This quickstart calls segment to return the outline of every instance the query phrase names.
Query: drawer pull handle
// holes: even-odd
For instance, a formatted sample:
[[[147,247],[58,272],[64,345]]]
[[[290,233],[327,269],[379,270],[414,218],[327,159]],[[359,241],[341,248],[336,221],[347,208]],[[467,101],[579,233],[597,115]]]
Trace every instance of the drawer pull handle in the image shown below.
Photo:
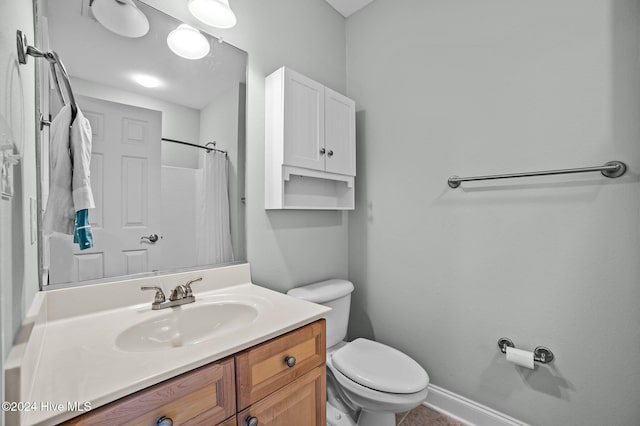
[[[284,361],[289,368],[294,367],[296,364],[296,358],[292,356],[287,356]]]
[[[249,416],[246,420],[247,426],[258,426],[259,422],[257,417]]]
[[[173,420],[170,418],[165,416],[161,416],[157,421],[157,426],[173,426]]]

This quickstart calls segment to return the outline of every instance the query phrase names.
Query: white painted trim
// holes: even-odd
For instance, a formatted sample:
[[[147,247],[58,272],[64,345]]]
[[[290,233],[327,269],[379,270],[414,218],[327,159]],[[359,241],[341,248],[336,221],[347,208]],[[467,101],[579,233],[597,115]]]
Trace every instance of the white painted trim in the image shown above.
[[[424,405],[468,426],[529,426],[529,425],[514,418],[459,395],[434,385],[429,384],[427,398]]]

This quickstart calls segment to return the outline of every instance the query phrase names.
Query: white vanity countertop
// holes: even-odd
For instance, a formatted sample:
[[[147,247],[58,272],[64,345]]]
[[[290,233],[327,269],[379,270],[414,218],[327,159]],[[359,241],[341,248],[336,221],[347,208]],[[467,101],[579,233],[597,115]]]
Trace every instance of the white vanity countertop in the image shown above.
[[[67,411],[68,403],[90,403],[93,409],[145,388],[225,357],[324,317],[329,309],[323,306],[292,298],[283,294],[254,285],[242,278],[248,275],[248,265],[235,265],[224,271],[213,270],[192,272],[161,277],[165,283],[172,282],[177,285],[195,277],[204,276],[202,284],[193,284],[196,302],[179,307],[152,311],[153,292],[144,292],[145,303],[100,310],[92,313],[75,312],[72,316],[62,315],[62,309],[73,310],[72,306],[60,307],[60,294],[55,295],[42,305],[49,310],[44,332],[39,343],[39,356],[34,357],[36,365],[24,365],[30,357],[25,357],[21,368],[35,368],[30,374],[31,386],[21,393],[35,409],[21,413],[20,425],[54,425],[83,413]],[[188,309],[208,303],[223,303],[236,301],[254,307],[259,313],[252,323],[235,332],[221,333],[198,343],[160,350],[139,352],[125,351],[116,345],[117,336],[136,323],[167,314],[173,310]],[[157,277],[136,280],[118,283],[119,289],[130,288],[133,295],[140,293],[140,285],[147,285],[155,279],[155,285],[164,286],[167,294],[170,285],[161,285]],[[74,293],[74,289],[56,290],[75,297],[75,306],[82,305],[84,297],[90,295],[88,288]],[[238,273],[230,285],[215,283],[219,274]],[[59,403],[65,408],[60,410]]]

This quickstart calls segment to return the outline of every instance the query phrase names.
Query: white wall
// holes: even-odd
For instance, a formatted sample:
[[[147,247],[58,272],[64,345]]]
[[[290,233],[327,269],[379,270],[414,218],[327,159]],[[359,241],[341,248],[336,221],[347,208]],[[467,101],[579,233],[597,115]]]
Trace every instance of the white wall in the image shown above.
[[[72,78],[72,85],[74,92],[78,94],[158,111],[162,111],[162,137],[193,143],[198,143],[199,139],[200,114],[198,110],[173,103],[127,91],[114,87],[78,78]],[[162,164],[177,167],[198,168],[198,150],[188,146],[162,141]]]
[[[209,142],[216,141],[218,149],[227,150],[229,178],[229,203],[232,246],[235,259],[240,260],[246,259],[244,220],[238,222],[238,217],[244,217],[244,206],[240,199],[244,196],[244,191],[238,184],[238,176],[245,174],[244,161],[240,162],[239,150],[240,144],[246,143],[242,137],[243,130],[239,129],[240,124],[244,123],[241,116],[245,114],[244,108],[241,112],[240,108],[245,105],[240,98],[245,96],[244,85],[239,84],[217,95],[206,107],[201,110],[200,125],[200,144],[204,145]],[[200,157],[202,161],[206,152],[202,151]]]
[[[0,199],[0,372],[17,331],[38,287],[37,247],[30,242],[29,213],[29,200],[36,197],[35,152],[35,108],[34,61],[31,57],[28,65],[18,65],[16,49],[16,30],[21,28],[32,44],[34,39],[32,9],[31,1],[4,0],[0,1],[0,118],[5,119],[11,128],[16,147],[23,158],[19,166],[14,168],[14,199]],[[0,397],[4,401],[4,375],[0,379]],[[3,423],[3,414],[0,414],[0,424]]]
[[[345,34],[344,19],[323,0],[289,0],[245,1],[239,0],[230,2],[238,18],[237,26],[229,30],[208,29],[210,33],[248,52],[246,175],[246,211],[247,257],[251,265],[253,282],[276,289],[285,290],[299,284],[332,277],[346,277],[348,257],[347,248],[347,215],[340,212],[286,211],[265,212],[264,204],[264,78],[279,67],[285,65],[339,91],[345,91]],[[203,28],[187,11],[186,3],[169,0],[149,0],[148,4],[173,15],[192,25]]]
[[[636,0],[579,0],[520,2],[501,0],[378,0],[347,20],[348,93],[358,104],[358,152],[357,207],[349,219],[349,275],[356,285],[350,335],[372,336],[409,353],[427,369],[433,383],[536,425],[637,425],[640,421],[640,233],[640,142],[640,3]],[[616,159],[625,161],[631,169],[625,177],[613,181],[596,174],[468,184],[452,191],[446,184],[447,176],[487,174],[597,165]],[[553,364],[529,372],[507,363],[495,344],[503,336],[511,338],[518,347],[531,350],[538,345],[549,346],[557,357]]]

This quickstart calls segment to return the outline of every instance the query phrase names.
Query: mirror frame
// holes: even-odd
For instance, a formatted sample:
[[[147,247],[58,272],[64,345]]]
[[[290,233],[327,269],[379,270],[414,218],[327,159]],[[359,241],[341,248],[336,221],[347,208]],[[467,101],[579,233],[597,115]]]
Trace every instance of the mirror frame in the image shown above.
[[[154,276],[160,276],[177,273],[210,269],[247,263],[246,206],[245,198],[246,190],[246,141],[247,128],[248,98],[249,52],[225,41],[220,37],[213,35],[209,30],[204,28],[198,23],[194,21],[190,25],[196,28],[201,32],[219,42],[225,43],[232,47],[246,53],[244,104],[243,116],[238,126],[242,126],[245,137],[243,141],[244,147],[238,150],[244,153],[242,160],[243,165],[242,176],[237,175],[239,195],[241,198],[242,214],[237,216],[244,226],[243,239],[243,247],[244,259],[223,263],[170,269],[89,280],[56,284],[45,284],[43,278],[44,259],[42,226],[44,207],[42,201],[42,163],[41,130],[40,126],[42,110],[40,91],[41,67],[35,66],[35,128],[36,139],[34,142],[36,146],[36,184],[37,198],[36,203],[37,215],[36,240],[31,236],[32,243],[37,242],[38,261],[37,262],[39,291],[45,291],[130,280]],[[33,44],[41,37],[39,2],[44,0],[32,0],[33,8],[34,39]],[[141,3],[157,12],[183,23],[184,21],[147,3],[143,0],[134,0]],[[38,63],[36,58],[33,62]]]

